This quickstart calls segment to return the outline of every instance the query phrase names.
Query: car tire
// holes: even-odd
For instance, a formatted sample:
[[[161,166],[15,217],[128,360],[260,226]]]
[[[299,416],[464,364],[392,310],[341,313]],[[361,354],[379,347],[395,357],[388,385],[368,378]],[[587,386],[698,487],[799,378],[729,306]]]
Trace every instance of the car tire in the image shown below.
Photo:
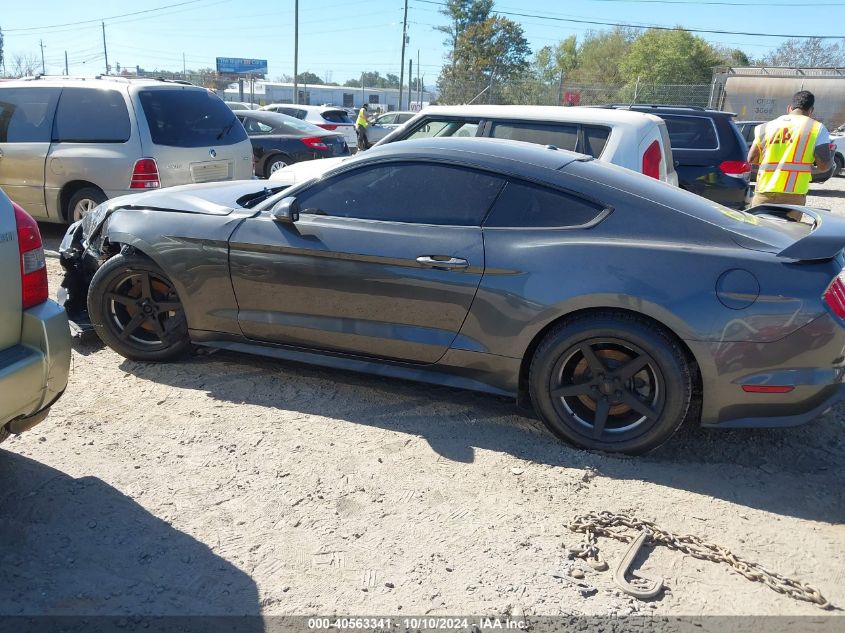
[[[95,187],[84,187],[73,194],[68,201],[67,207],[64,211],[65,217],[70,225],[79,220],[87,213],[94,209],[97,206],[107,200],[107,196],[99,189]]]
[[[0,443],[2,443],[10,437],[11,433],[4,427],[0,427]]]
[[[87,302],[91,324],[103,342],[121,355],[132,360],[160,362],[177,358],[191,348],[184,308],[172,283],[159,266],[145,256],[120,254],[111,258],[97,270],[90,284]]]
[[[538,346],[531,362],[529,374],[530,395],[535,409],[549,429],[560,438],[585,449],[640,455],[654,449],[670,438],[683,422],[691,403],[693,391],[693,373],[683,349],[671,335],[636,315],[609,312],[580,316],[565,320],[553,328]]]
[[[287,156],[281,155],[277,155],[269,159],[265,165],[265,178],[270,178],[271,175],[280,169],[281,169],[293,163]]]
[[[832,176],[833,177],[845,175],[845,158],[842,154],[836,153],[834,157],[834,168]]]

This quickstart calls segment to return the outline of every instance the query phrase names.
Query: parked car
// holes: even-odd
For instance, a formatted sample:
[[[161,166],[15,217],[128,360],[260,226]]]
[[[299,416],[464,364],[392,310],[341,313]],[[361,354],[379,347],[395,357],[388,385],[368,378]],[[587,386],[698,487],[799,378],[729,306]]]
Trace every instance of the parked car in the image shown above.
[[[349,117],[348,113],[343,108],[332,106],[319,106],[283,104],[272,104],[259,108],[259,110],[267,110],[288,115],[298,119],[303,120],[329,131],[336,131],[343,134],[350,148],[357,148],[357,137],[354,127],[354,123]]]
[[[532,144],[485,139],[431,138],[379,146],[315,179],[282,191],[252,182],[190,186],[127,197],[106,203],[67,232],[61,248],[69,297],[87,309],[98,336],[121,355],[140,361],[165,361],[179,357],[194,344],[495,393],[530,403],[555,434],[582,447],[639,454],[663,443],[685,420],[722,428],[796,425],[813,419],[843,397],[842,350],[845,345],[845,219],[823,211],[805,210],[809,223],[790,220],[790,207],[761,206],[752,214],[728,209],[678,188],[583,155]]]
[[[298,162],[337,156],[347,156],[351,154],[342,134],[330,132],[304,121],[282,114],[265,111],[237,111],[237,116],[249,135],[253,148],[255,167],[255,175],[266,178],[279,169]]]
[[[416,112],[404,111],[393,111],[378,116],[367,126],[367,138],[370,144],[374,144],[405,123],[415,116]]]
[[[256,110],[261,107],[258,105],[245,102],[229,101],[223,101],[230,109],[234,111],[249,110]]]
[[[466,105],[462,106],[429,106],[383,139],[380,144],[427,137],[484,137],[523,141],[579,152],[671,183],[678,184],[666,127],[662,120],[654,116],[603,110],[585,107]]]
[[[835,142],[830,142],[830,149],[834,156],[834,165],[831,173],[826,172],[814,173],[812,176],[812,182],[823,182],[827,180],[831,177],[840,175],[845,163],[841,150],[839,150]],[[748,149],[752,146],[755,136],[755,130],[758,125],[767,123],[767,121],[740,121],[735,123],[739,131],[746,141]],[[759,165],[755,164],[751,164],[751,180],[756,181]],[[836,139],[831,134],[831,141]]]
[[[584,107],[512,106],[486,105],[482,106],[429,106],[381,140],[376,146],[421,138],[471,137],[498,138],[530,142],[578,152],[675,184],[677,180],[666,124],[658,117],[645,114]],[[273,175],[272,180],[289,185],[318,175],[346,159],[331,159],[318,165],[299,165],[280,170]]]
[[[845,133],[831,133],[831,141],[834,146],[834,168],[832,176],[840,176],[845,175],[845,155],[843,155],[843,150],[845,150]]]
[[[71,222],[109,198],[148,189],[190,183],[249,178],[252,172],[252,150],[246,133],[226,105],[214,94],[201,87],[151,79],[39,77],[0,83],[0,187],[39,221]]]
[[[29,214],[0,191],[0,298],[0,443],[11,434],[22,433],[42,421],[65,390],[69,376],[71,341],[66,312],[59,305],[48,299],[48,283],[45,257],[38,225]]]
[[[747,142],[733,121],[734,113],[689,106],[637,105],[604,106],[609,107],[653,114],[662,118],[667,124],[680,187],[731,208],[744,209],[750,202],[752,193],[749,185],[753,168],[747,161]]]

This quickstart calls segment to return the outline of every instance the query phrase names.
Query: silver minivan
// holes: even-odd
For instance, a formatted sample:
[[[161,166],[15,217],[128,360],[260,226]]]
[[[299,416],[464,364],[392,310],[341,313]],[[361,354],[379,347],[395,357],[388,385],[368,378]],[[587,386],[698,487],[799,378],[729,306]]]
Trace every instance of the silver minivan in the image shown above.
[[[37,77],[0,83],[0,187],[38,221],[71,222],[109,198],[158,187],[236,179],[252,178],[252,146],[242,125],[220,98],[203,87],[160,80],[113,77],[79,78],[57,77]]]

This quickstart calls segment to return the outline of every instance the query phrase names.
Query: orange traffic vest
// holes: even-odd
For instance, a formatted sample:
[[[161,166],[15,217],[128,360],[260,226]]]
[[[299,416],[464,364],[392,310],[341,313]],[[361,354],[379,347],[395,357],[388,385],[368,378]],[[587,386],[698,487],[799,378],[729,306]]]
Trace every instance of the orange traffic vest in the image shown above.
[[[811,179],[814,159],[814,150],[821,127],[821,123],[803,115],[788,114],[765,124],[758,125],[755,131],[755,142],[760,150],[760,162],[756,186],[756,193],[781,193],[802,195],[807,193]]]

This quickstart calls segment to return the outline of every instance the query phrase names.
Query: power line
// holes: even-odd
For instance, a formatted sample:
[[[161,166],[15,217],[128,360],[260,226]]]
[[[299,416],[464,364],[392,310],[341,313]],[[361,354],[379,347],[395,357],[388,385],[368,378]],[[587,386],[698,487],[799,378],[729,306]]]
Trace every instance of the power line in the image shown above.
[[[206,1],[204,0],[187,0],[182,2],[134,12],[110,16],[102,18],[59,24],[37,27],[32,27],[12,29],[5,29],[3,33],[16,32],[23,32],[40,31],[49,29],[89,24],[95,23],[99,21],[108,20],[137,15],[150,13],[172,8],[196,3]]]
[[[671,31],[676,30],[693,33],[702,33],[722,35],[732,35],[756,37],[766,37],[796,39],[845,39],[845,35],[814,35],[792,34],[759,33],[704,29],[662,26],[655,25],[647,26],[623,23],[555,17],[547,15],[525,13],[510,11],[494,10],[498,14],[516,17],[533,18],[558,22],[596,25],[603,26]],[[413,0],[414,2],[447,7],[447,3],[436,0]]]

